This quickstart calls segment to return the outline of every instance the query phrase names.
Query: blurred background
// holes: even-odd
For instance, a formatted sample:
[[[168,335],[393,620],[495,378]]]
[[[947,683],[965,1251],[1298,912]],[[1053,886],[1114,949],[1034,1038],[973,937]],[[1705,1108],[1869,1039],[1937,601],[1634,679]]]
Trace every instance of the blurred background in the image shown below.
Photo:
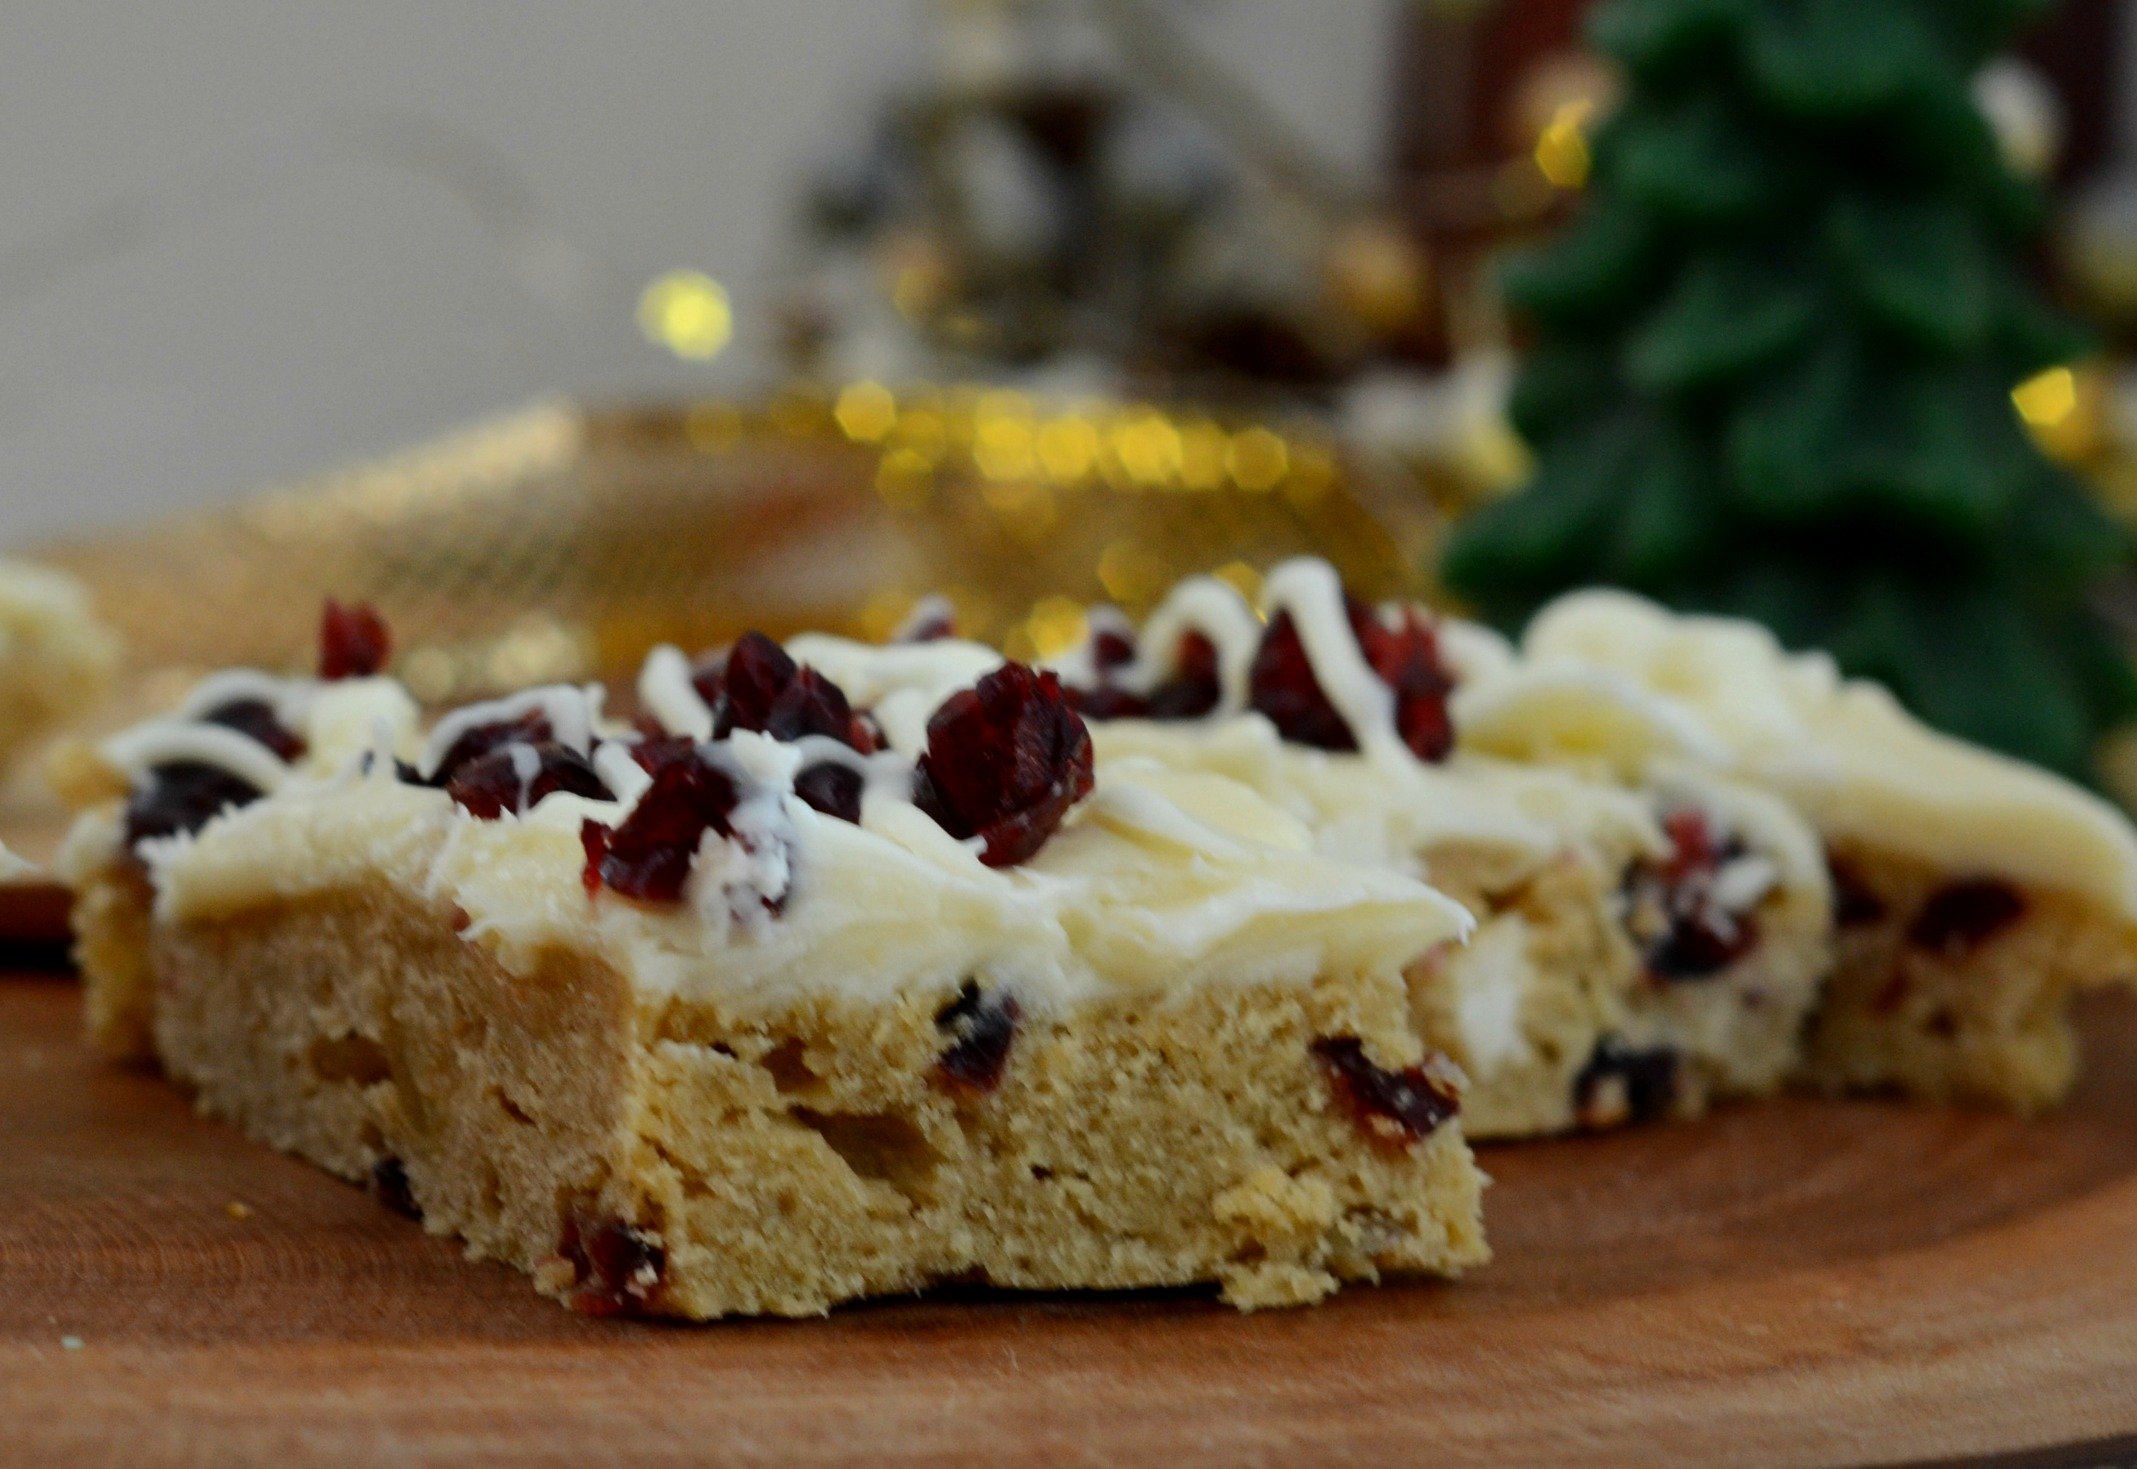
[[[1953,608],[1951,590],[2008,570],[1950,555],[1895,591],[1881,566],[1810,599],[1747,570],[1709,515],[1529,519],[1472,557],[1462,604],[1518,620],[1491,590],[1603,579],[1759,616],[1892,682],[1935,719],[2067,768],[2137,701],[2127,653],[2127,540],[2108,538],[2136,505],[2137,57],[2131,2],[1801,5],[1753,0],[1740,27],[1681,0],[1197,0],[650,0],[596,7],[495,0],[331,6],[176,0],[12,6],[0,71],[0,547],[77,571],[146,669],[297,659],[322,590],[378,599],[410,633],[404,670],[427,698],[623,668],[655,636],[707,643],[746,622],[885,630],[925,592],[947,586],[968,627],[1029,655],[1075,638],[1086,601],[1145,607],[1178,574],[1215,569],[1247,588],[1276,555],[1329,553],[1365,592],[1444,596],[1440,552],[1479,506],[1647,503],[1686,443],[1719,502],[1749,461],[1721,407],[1815,347],[1836,311],[1877,362],[1971,376],[1906,423],[1830,430],[1885,456],[1838,488],[1853,535],[1909,534],[1913,513],[1990,548],[2038,530],[2054,588],[2022,569],[1998,604]],[[1767,278],[1672,295],[1663,276],[1729,248],[1778,280],[1789,305],[1769,362],[1680,350],[1660,387],[1652,350],[1582,400],[1638,427],[1624,482],[1563,491],[1552,459],[1600,454],[1537,407],[1567,351],[1629,353],[1613,321],[1653,306],[1696,348],[1775,324]],[[2011,670],[2055,662],[2065,711],[2049,734],[1943,698],[1895,604],[1928,629],[1975,623]],[[1870,221],[1871,255],[1916,276],[1882,283],[1840,257],[1848,199],[1919,193],[1916,215]],[[1575,227],[1629,209],[1676,253],[1642,277]],[[1811,218],[1839,198],[1818,262],[1769,260],[1773,218]],[[1502,266],[1555,239],[1573,262],[1509,309]],[[1919,151],[1874,180],[1825,172],[1902,136]],[[2004,303],[2023,292],[2064,313],[2053,332]],[[1817,459],[1819,426],[1792,421],[1780,438]],[[1985,325],[1928,316],[1973,292]]]

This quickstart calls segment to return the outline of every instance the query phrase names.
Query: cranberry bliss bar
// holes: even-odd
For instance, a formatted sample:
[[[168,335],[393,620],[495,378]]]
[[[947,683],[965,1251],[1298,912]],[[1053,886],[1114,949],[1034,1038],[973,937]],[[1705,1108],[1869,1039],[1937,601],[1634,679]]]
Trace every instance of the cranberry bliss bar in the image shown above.
[[[128,793],[79,820],[68,850],[93,1027],[114,1048],[149,1053],[209,1111],[353,1180],[581,1309],[678,1315],[809,1314],[854,1297],[969,1279],[1010,1287],[1130,1287],[1216,1281],[1239,1307],[1303,1303],[1384,1271],[1454,1273],[1483,1259],[1478,1174],[1458,1126],[1461,1074],[1410,1029],[1403,968],[1467,928],[1457,905],[1408,877],[1322,858],[1298,823],[1227,780],[1149,766],[1094,773],[1088,733],[1050,673],[993,665],[922,712],[912,754],[884,742],[886,720],[759,635],[698,666],[663,649],[643,677],[649,718],[633,729],[604,720],[597,691],[550,687],[451,714],[424,735],[401,686],[379,675],[384,630],[337,608],[321,680],[228,673],[206,680],[181,710],[104,748]]]
[[[1326,563],[1299,559],[1270,571],[1258,614],[1227,584],[1204,577],[1181,583],[1139,631],[1109,609],[1093,609],[1089,640],[1054,666],[1092,726],[1101,771],[1150,764],[1233,779],[1304,823],[1325,855],[1423,878],[1468,905],[1481,923],[1470,945],[1436,951],[1412,965],[1413,1019],[1427,1045],[1449,1052],[1472,1078],[1463,1121],[1471,1137],[1523,1136],[1701,1110],[1710,1094],[1772,1091],[1795,1064],[1797,1034],[1827,959],[1830,901],[1815,839],[1780,801],[1693,769],[1625,788],[1619,782],[1455,752],[1446,701],[1460,679],[1468,629],[1435,625],[1412,607],[1369,608],[1348,597]],[[983,646],[943,638],[884,650],[833,639],[807,639],[807,657],[849,685],[912,692],[916,709],[1000,660]]]
[[[85,710],[104,694],[118,662],[118,645],[112,634],[97,621],[79,583],[57,571],[20,562],[0,561],[0,769],[61,721]]]
[[[2029,1111],[2060,1099],[2075,1076],[2076,1046],[2065,1010],[2075,987],[2137,978],[2137,837],[2122,814],[2064,780],[1927,730],[1876,684],[1843,680],[1823,654],[1788,655],[1765,629],[1744,621],[1674,614],[1629,594],[1589,590],[1547,606],[1528,628],[1519,653],[1456,693],[1453,711],[1463,747],[1521,759],[1554,761],[1635,776],[1663,762],[1727,772],[1777,794],[1809,818],[1829,853],[1836,895],[1837,959],[1808,1040],[1807,1074],[1832,1087],[1896,1087],[1928,1097],[1971,1096]]]

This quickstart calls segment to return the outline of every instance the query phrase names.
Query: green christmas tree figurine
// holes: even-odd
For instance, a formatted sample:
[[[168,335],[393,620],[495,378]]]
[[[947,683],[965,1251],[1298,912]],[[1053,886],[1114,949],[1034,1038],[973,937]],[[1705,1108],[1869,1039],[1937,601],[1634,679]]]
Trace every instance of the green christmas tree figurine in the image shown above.
[[[1535,337],[1513,395],[1513,420],[1538,456],[1533,483],[1462,526],[1444,567],[1450,586],[1507,626],[1572,585],[1618,583],[1678,606],[1758,618],[1794,647],[1829,647],[1848,671],[1884,681],[1924,718],[1958,734],[2070,773],[2088,774],[2095,736],[2137,709],[2137,678],[2087,603],[2088,587],[2128,553],[2123,535],[2069,476],[2037,452],[2011,405],[2013,385],[2086,349],[2083,336],[2040,304],[2023,281],[2018,254],[2042,216],[2038,192],[2007,169],[1969,87],[1974,71],[2037,6],[2025,0],[1605,0],[1591,15],[1591,40],[1625,67],[1629,96],[1595,138],[1591,196],[1563,238],[1509,267],[1505,289]]]

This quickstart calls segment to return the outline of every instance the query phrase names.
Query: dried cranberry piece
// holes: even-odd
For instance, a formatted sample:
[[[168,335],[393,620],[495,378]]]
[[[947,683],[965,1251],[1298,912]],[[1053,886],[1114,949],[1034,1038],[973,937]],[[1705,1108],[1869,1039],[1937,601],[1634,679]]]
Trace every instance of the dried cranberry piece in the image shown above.
[[[824,736],[850,743],[854,732],[854,716],[846,696],[838,686],[812,668],[803,667],[775,699],[761,729],[776,740],[791,741],[812,735]]]
[[[1347,721],[1332,705],[1319,684],[1291,613],[1282,611],[1269,622],[1249,672],[1249,706],[1268,717],[1286,741],[1334,751],[1355,751],[1359,744]],[[1363,606],[1346,597],[1346,609],[1355,633],[1371,620]]]
[[[543,745],[554,741],[554,732],[546,715],[537,708],[510,720],[499,720],[473,726],[457,737],[440,758],[431,778],[431,784],[446,788],[463,767],[511,744]]]
[[[285,761],[293,761],[302,756],[306,747],[304,740],[282,724],[272,706],[262,699],[236,699],[217,706],[200,717],[203,722],[234,730],[255,740]]]
[[[1147,717],[1158,720],[1184,720],[1204,717],[1218,706],[1222,693],[1219,669],[1219,652],[1214,642],[1201,632],[1191,631],[1183,636],[1176,654],[1174,673],[1149,696]]]
[[[1362,627],[1357,615],[1352,614],[1352,626],[1369,666],[1393,694],[1396,731],[1415,756],[1425,762],[1441,762],[1453,752],[1454,734],[1448,703],[1456,682],[1441,660],[1436,631],[1414,608],[1404,607],[1399,625],[1391,629],[1367,612]]]
[[[1000,1086],[1021,1018],[1021,1008],[1013,996],[987,994],[969,978],[962,986],[957,998],[938,1011],[934,1019],[938,1029],[954,1038],[935,1063],[938,1079],[950,1088],[979,1093],[991,1092]]]
[[[505,745],[460,766],[444,787],[454,802],[475,817],[493,821],[508,812],[517,815],[533,809],[547,796],[560,791],[603,801],[613,797],[587,758],[559,743]]]
[[[1441,660],[1436,632],[1415,609],[1404,608],[1399,626],[1388,628],[1364,603],[1345,595],[1345,617],[1366,663],[1394,696],[1394,723],[1399,737],[1418,759],[1436,763],[1451,754],[1455,738],[1447,706],[1456,681]],[[1285,611],[1271,620],[1250,671],[1249,704],[1271,720],[1285,740],[1338,752],[1358,749],[1356,734],[1320,686],[1293,617]]]
[[[581,829],[587,856],[586,881],[590,891],[602,884],[625,897],[647,902],[671,902],[681,899],[698,848],[707,831],[730,835],[728,819],[739,799],[731,777],[695,756],[669,759],[653,771],[652,782],[628,817],[614,828],[588,820]]]
[[[593,1316],[614,1316],[644,1310],[656,1300],[664,1282],[666,1259],[664,1241],[655,1233],[613,1220],[597,1223],[585,1221],[575,1214],[565,1220],[557,1253],[573,1267],[576,1285],[568,1303],[574,1311]]]
[[[1887,904],[1869,885],[1851,862],[1828,855],[1828,867],[1833,889],[1835,923],[1841,927],[1865,926],[1882,920],[1888,913]]]
[[[1032,856],[1055,831],[1071,806],[1091,791],[1094,755],[1087,726],[1070,706],[1055,675],[1010,662],[944,702],[929,721],[927,746],[915,771],[915,802],[955,838],[983,838],[982,863],[996,867],[1016,864]]]
[[[828,736],[869,754],[880,746],[873,724],[854,713],[843,690],[815,669],[799,667],[778,643],[762,633],[750,632],[737,641],[721,661],[699,668],[693,675],[693,685],[714,712],[713,737],[720,740],[739,729],[765,733],[778,740],[791,741],[811,735]]]
[[[746,632],[729,651],[721,670],[720,701],[715,707],[714,738],[724,737],[735,729],[767,731],[777,701],[797,679],[798,669],[790,655],[775,641],[760,632]]]
[[[1760,939],[1754,914],[1729,912],[1717,899],[1713,885],[1723,866],[1745,855],[1747,849],[1737,836],[1718,843],[1704,814],[1688,807],[1666,815],[1662,823],[1672,849],[1663,861],[1638,863],[1628,872],[1625,883],[1629,927],[1643,944],[1646,973],[1660,981],[1695,981],[1713,977],[1750,952]]]
[[[664,735],[654,738],[643,739],[629,747],[632,760],[649,774],[657,774],[662,768],[676,761],[695,757],[696,743],[686,737],[671,737]]]
[[[404,1165],[398,1157],[389,1155],[379,1158],[373,1165],[370,1175],[370,1191],[385,1207],[407,1218],[419,1221],[423,1218],[421,1209],[414,1197],[411,1184]]]
[[[794,789],[798,797],[815,811],[855,824],[860,820],[863,778],[860,772],[846,765],[830,761],[824,761],[805,767],[795,776]]]
[[[1102,684],[1094,688],[1064,686],[1064,695],[1079,715],[1091,719],[1111,720],[1147,717],[1150,709],[1149,701],[1116,685]]]
[[[2021,919],[2027,909],[2024,897],[2012,885],[1999,879],[1981,878],[1948,883],[1932,894],[1910,923],[1906,936],[1910,945],[1952,958],[1962,957]]]
[[[322,619],[319,677],[331,681],[375,675],[386,665],[391,653],[391,634],[380,614],[368,603],[343,604],[331,599],[326,602]]]
[[[154,768],[145,784],[133,792],[126,807],[126,840],[130,849],[145,840],[196,832],[225,810],[243,807],[259,799],[262,793],[249,782],[216,766],[195,762],[176,762]]]
[[[1366,1130],[1378,1139],[1399,1144],[1428,1136],[1459,1112],[1459,1097],[1451,1084],[1422,1065],[1397,1071],[1384,1068],[1369,1060],[1361,1040],[1351,1036],[1326,1036],[1313,1041],[1310,1048],[1326,1069],[1336,1091]]]
[[[1103,674],[1133,663],[1137,654],[1137,645],[1133,632],[1123,627],[1106,626],[1096,629],[1092,634],[1090,644],[1091,661],[1094,668]]]
[[[1587,1127],[1606,1127],[1621,1121],[1648,1122],[1665,1118],[1675,1110],[1682,1088],[1681,1061],[1677,1053],[1667,1048],[1633,1048],[1611,1035],[1599,1040],[1590,1058],[1573,1082],[1573,1101],[1578,1122]]]

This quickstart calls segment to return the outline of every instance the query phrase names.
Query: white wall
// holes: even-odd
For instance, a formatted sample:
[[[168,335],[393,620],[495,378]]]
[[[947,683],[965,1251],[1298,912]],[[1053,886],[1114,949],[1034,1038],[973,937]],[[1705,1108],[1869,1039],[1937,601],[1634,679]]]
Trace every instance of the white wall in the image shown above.
[[[612,396],[746,382],[765,365],[759,308],[798,168],[860,132],[868,99],[909,53],[921,0],[377,0],[329,5],[318,0],[13,0],[0,14],[0,544],[182,507],[381,450],[553,390]],[[1378,149],[1388,14],[1382,0],[1185,0],[1192,25],[1226,61],[1265,79],[1273,101],[1327,148],[1362,163]],[[580,253],[527,261],[532,236],[486,226],[450,188],[389,161],[369,142],[381,120],[425,120],[463,168],[493,155],[541,201],[542,238]],[[687,368],[647,348],[628,317],[634,284],[679,264],[705,268],[735,290],[742,336],[714,369]]]

